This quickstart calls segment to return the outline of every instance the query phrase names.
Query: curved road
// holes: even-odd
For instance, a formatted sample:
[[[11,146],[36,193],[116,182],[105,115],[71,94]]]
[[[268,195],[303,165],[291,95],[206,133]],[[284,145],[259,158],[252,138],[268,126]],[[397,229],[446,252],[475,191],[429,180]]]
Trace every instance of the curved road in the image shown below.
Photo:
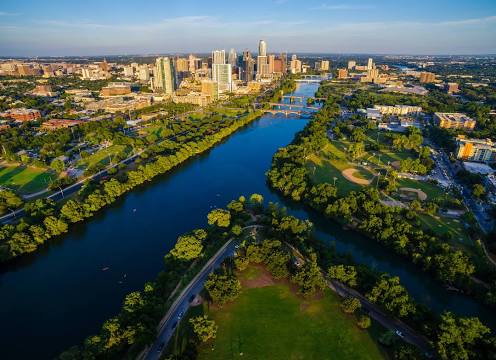
[[[179,322],[188,309],[192,300],[203,288],[209,274],[215,269],[219,267],[226,258],[233,256],[239,243],[239,239],[230,239],[222,246],[212,258],[208,261],[197,275],[190,282],[173,303],[162,320],[159,325],[157,338],[154,343],[141,354],[137,359],[155,360],[159,359],[168,342],[172,336]],[[262,227],[261,225],[251,225],[243,228],[243,230]]]

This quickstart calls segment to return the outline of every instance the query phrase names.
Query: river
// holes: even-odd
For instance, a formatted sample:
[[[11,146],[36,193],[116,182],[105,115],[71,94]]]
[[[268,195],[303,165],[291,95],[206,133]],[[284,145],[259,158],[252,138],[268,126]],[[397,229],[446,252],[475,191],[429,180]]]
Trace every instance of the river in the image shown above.
[[[117,314],[125,294],[141,288],[147,280],[153,279],[163,266],[163,257],[171,248],[179,235],[192,229],[205,226],[207,213],[214,207],[223,207],[232,199],[253,193],[263,194],[266,201],[285,202],[270,190],[265,181],[265,172],[269,169],[272,156],[277,149],[288,144],[297,132],[305,126],[307,120],[266,115],[234,134],[209,152],[188,161],[171,172],[128,194],[87,223],[74,226],[68,235],[54,241],[37,253],[27,256],[0,271],[0,318],[2,329],[0,343],[2,359],[50,359],[65,349],[82,341],[87,336],[98,332],[103,321]],[[437,312],[447,309],[466,315],[477,315],[486,323],[494,326],[495,322],[490,311],[467,297],[446,291],[428,275],[417,270],[405,260],[398,258],[375,242],[341,227],[300,206],[289,210],[301,218],[309,218],[316,226],[317,235],[324,241],[335,243],[338,250],[351,253],[357,261],[401,277],[402,281],[416,300],[429,306]],[[318,84],[301,84],[295,92],[296,95],[314,95]]]

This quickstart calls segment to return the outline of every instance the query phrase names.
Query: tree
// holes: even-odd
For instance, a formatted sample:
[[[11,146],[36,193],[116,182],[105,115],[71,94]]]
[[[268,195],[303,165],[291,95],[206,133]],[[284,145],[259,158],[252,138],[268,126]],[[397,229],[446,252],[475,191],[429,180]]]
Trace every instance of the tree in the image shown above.
[[[241,234],[242,230],[241,226],[239,225],[234,225],[231,230],[231,231],[235,236],[239,236]]]
[[[222,209],[213,209],[208,215],[208,224],[211,225],[216,225],[219,227],[229,227],[231,218],[231,215],[229,211]]]
[[[65,165],[63,161],[59,159],[55,159],[51,162],[50,166],[52,169],[59,173],[65,170]]]
[[[22,199],[13,192],[9,190],[6,190],[0,189],[0,215],[1,215],[5,214],[8,210],[12,210],[17,208],[21,206],[23,204]]]
[[[241,291],[241,285],[239,281],[236,277],[223,274],[219,274],[211,273],[208,278],[205,284],[205,287],[213,301],[215,303],[222,305],[237,298]]]
[[[189,319],[190,324],[193,326],[193,330],[196,336],[203,342],[205,342],[216,337],[216,334],[218,326],[216,325],[214,320],[209,320],[207,315],[204,315]]]
[[[254,205],[261,206],[264,200],[263,196],[259,194],[255,193],[250,196],[250,203]]]
[[[399,277],[390,277],[386,275],[383,275],[372,289],[367,295],[367,298],[372,302],[380,304],[387,310],[400,317],[404,317],[415,312],[416,311],[414,303],[410,299],[407,291],[400,283]]]
[[[197,230],[189,234],[181,236],[178,238],[174,248],[169,252],[173,257],[179,260],[189,261],[197,258],[202,254],[203,248],[202,241],[206,239],[207,233],[202,229]]]
[[[361,315],[358,320],[356,325],[362,329],[366,329],[370,327],[371,325],[371,320],[369,316],[365,315]]]
[[[476,198],[480,199],[484,197],[485,195],[485,190],[484,186],[478,183],[476,185],[475,183],[472,189],[472,193]]]
[[[49,216],[45,218],[43,222],[48,233],[52,236],[56,236],[61,234],[67,232],[68,228],[68,226],[64,221],[53,216]]]
[[[354,297],[346,297],[341,304],[341,307],[344,312],[348,314],[352,314],[357,310],[361,308],[361,304],[360,300]]]
[[[348,152],[353,160],[354,160],[362,156],[365,152],[365,146],[363,142],[356,142],[358,143],[353,143],[349,145],[348,150]]]
[[[316,255],[312,253],[309,260],[300,268],[292,278],[291,281],[299,286],[299,293],[304,296],[307,297],[311,296],[319,289],[323,290],[326,285],[325,281],[318,265]]]
[[[475,355],[477,342],[490,332],[490,329],[483,325],[478,318],[458,318],[454,316],[449,312],[441,314],[441,322],[439,326],[438,334],[436,342],[436,348],[441,359],[460,360],[465,360],[470,358]]]
[[[245,270],[248,266],[249,265],[249,261],[248,257],[244,256],[236,256],[234,260],[235,265],[238,270],[241,271]]]
[[[354,266],[336,265],[332,265],[329,269],[328,273],[330,278],[337,280],[351,287],[355,287],[357,284],[357,274],[356,270]]]

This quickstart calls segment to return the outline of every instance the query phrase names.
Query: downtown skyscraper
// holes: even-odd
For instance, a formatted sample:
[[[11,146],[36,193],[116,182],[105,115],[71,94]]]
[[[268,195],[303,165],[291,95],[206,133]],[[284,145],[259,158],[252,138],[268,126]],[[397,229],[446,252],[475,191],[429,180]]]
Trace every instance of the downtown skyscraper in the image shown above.
[[[154,71],[154,76],[152,84],[153,90],[164,93],[171,96],[177,87],[176,75],[173,62],[171,58],[167,57],[160,57],[156,59]]]

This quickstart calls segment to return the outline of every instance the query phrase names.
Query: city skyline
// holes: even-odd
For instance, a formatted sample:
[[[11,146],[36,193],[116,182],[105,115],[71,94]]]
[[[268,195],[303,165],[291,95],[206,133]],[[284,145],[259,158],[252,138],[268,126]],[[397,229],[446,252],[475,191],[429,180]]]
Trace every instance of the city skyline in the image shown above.
[[[496,54],[496,5],[493,1],[479,0],[467,4],[461,1],[438,1],[434,3],[423,0],[412,4],[389,0],[385,0],[378,4],[368,0],[349,4],[336,1],[307,1],[304,7],[294,0],[254,1],[251,7],[264,10],[250,13],[230,6],[227,1],[212,1],[205,7],[199,7],[192,1],[170,4],[150,1],[136,9],[136,5],[128,1],[99,3],[92,1],[67,5],[59,1],[44,3],[35,0],[18,3],[8,0],[0,6],[0,56],[66,56],[208,52],[214,49],[256,50],[259,38],[271,43],[270,52],[329,53],[423,54]]]

